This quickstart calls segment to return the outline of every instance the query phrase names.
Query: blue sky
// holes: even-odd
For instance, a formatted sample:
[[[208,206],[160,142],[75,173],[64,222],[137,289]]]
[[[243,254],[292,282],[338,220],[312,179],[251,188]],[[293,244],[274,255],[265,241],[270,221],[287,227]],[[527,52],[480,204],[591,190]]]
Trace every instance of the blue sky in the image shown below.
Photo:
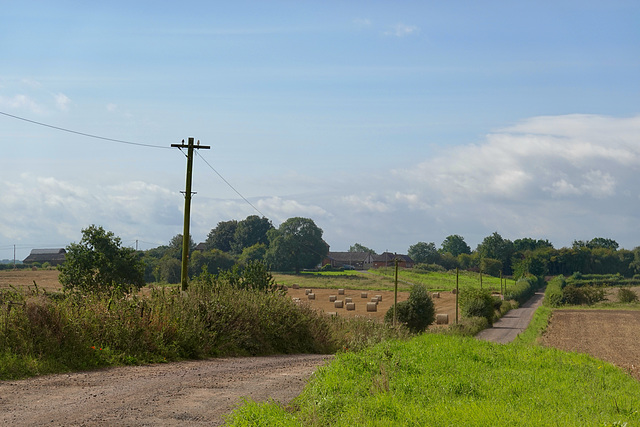
[[[575,239],[613,238],[628,250],[640,245],[638,172],[640,165],[640,5],[635,1],[331,2],[131,2],[27,1],[5,3],[0,20],[0,112],[67,129],[126,141],[167,147],[191,136],[212,147],[201,156],[261,212],[257,212],[198,157],[195,161],[192,236],[200,242],[218,222],[264,213],[276,226],[293,215],[313,218],[333,250],[346,250],[356,241],[378,251],[404,252],[418,241],[441,243],[449,234],[461,234],[472,247],[495,231],[512,240],[523,237],[549,239],[556,247],[569,246]],[[0,115],[0,243],[0,258],[13,258],[13,244],[23,259],[31,248],[64,246],[81,238],[81,229],[91,224],[103,225],[132,246],[137,239],[142,250],[166,243],[182,229],[185,158],[178,150],[127,145],[67,133]]]

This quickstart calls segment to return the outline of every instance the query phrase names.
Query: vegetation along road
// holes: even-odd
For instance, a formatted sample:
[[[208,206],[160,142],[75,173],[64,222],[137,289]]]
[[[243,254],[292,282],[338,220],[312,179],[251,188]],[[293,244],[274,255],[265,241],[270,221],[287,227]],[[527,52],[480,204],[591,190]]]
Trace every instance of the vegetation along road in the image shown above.
[[[476,338],[487,341],[505,344],[511,342],[522,332],[527,328],[536,310],[542,303],[545,289],[543,288],[537,291],[534,296],[521,307],[517,309],[511,310],[504,316],[494,323],[492,327],[484,330],[477,334]]]

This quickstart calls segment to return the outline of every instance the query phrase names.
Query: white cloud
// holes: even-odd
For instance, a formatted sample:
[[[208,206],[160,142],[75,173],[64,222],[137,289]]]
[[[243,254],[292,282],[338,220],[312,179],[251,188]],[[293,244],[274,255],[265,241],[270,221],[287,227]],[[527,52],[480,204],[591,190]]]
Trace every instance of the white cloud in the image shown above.
[[[371,26],[372,24],[371,20],[367,18],[357,18],[353,21],[355,25],[361,28]]]
[[[71,100],[65,95],[61,93],[59,93],[55,95],[55,100],[57,108],[62,111],[67,111],[71,102]]]
[[[387,36],[403,37],[419,33],[419,27],[400,23],[395,25],[392,29],[385,31],[383,34]]]
[[[8,97],[0,96],[0,106],[6,109],[25,110],[29,112],[37,114],[41,114],[44,112],[44,108],[30,97],[22,94],[19,94],[12,97]]]

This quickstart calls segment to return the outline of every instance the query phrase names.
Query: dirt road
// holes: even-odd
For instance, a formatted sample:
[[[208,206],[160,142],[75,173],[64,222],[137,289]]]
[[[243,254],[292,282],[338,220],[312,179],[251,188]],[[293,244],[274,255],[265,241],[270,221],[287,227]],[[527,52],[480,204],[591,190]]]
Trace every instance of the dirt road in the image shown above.
[[[25,380],[0,382],[0,425],[15,426],[51,425],[58,426],[98,426],[115,425],[138,426],[162,426],[223,425],[223,415],[229,413],[245,396],[261,402],[271,399],[286,403],[298,395],[314,371],[332,356],[325,355],[287,355],[283,356],[244,358],[229,358],[135,367],[125,367],[96,371],[38,377]]]

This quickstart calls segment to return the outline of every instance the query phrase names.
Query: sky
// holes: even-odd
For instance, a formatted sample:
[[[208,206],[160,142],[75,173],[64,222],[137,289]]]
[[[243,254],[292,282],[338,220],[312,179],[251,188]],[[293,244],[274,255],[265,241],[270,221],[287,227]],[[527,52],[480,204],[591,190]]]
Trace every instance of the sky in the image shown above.
[[[282,1],[152,1],[148,2],[4,1],[0,29],[0,259],[25,258],[32,248],[59,248],[82,239],[82,229],[96,223],[120,237],[124,245],[146,250],[166,243],[183,230],[186,157],[172,145],[191,137],[212,148],[198,151],[194,162],[191,234],[198,243],[221,221],[266,215],[276,227],[291,216],[313,218],[333,251],[345,251],[356,242],[375,250],[404,253],[416,242],[434,242],[438,248],[448,235],[460,234],[473,249],[494,231],[509,240],[526,237],[549,240],[558,248],[596,237],[612,238],[628,250],[640,245],[640,4],[636,1]]]

